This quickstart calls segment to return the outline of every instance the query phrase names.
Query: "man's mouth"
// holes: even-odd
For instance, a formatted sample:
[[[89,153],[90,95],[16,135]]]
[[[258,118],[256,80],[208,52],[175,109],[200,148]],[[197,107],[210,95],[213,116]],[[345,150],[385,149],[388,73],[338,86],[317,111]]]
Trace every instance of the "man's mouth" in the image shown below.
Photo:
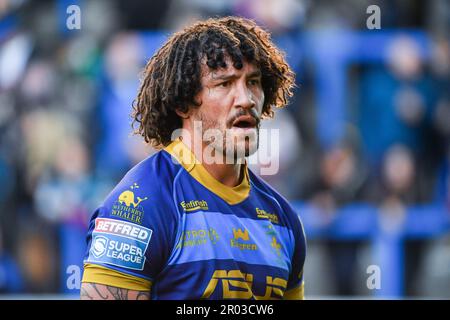
[[[256,128],[257,124],[258,124],[256,119],[253,116],[249,115],[244,115],[237,117],[234,121],[233,120],[232,127],[246,129],[251,129]]]

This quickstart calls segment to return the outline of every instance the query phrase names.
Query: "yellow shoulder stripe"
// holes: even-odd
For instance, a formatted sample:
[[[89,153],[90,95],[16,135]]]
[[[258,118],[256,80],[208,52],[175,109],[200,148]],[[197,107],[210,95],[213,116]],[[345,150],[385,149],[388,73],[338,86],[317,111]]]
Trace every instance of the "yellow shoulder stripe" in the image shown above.
[[[284,293],[283,299],[288,300],[304,300],[304,283],[303,281],[300,285],[294,288],[289,290]]]
[[[117,287],[131,290],[142,291],[150,291],[152,283],[151,281],[134,276],[133,276],[95,264],[87,263],[84,266],[84,271],[82,281],[84,283],[94,283]]]

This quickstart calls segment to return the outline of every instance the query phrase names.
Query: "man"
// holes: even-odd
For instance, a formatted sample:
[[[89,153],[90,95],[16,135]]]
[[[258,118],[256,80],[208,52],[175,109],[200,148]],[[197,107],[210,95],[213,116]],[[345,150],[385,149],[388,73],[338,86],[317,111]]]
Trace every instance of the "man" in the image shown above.
[[[286,104],[294,82],[294,76],[281,54],[271,41],[269,35],[251,21],[242,18],[229,17],[199,22],[172,36],[148,63],[144,70],[143,79],[134,107],[133,119],[139,124],[138,131],[148,143],[164,149],[132,168],[94,214],[90,224],[81,295],[84,299],[303,299],[303,268],[306,246],[301,222],[289,203],[247,168],[245,157],[257,151],[260,118],[273,116],[272,106],[281,107]]]

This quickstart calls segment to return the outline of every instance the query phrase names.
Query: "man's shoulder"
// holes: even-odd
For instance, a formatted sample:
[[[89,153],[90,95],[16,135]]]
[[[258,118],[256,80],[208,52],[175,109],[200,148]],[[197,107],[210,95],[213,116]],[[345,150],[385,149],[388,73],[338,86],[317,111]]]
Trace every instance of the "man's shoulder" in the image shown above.
[[[255,174],[250,170],[249,169],[249,174],[250,180],[253,186],[257,188],[258,191],[272,198],[282,206],[290,206],[288,200],[284,197],[277,191],[265,181],[260,177]]]
[[[291,226],[293,224],[298,225],[298,227],[303,228],[300,217],[294,208],[287,199],[260,177],[255,174],[249,170],[249,174],[252,185],[257,189],[259,193],[262,193],[265,197],[270,199],[278,205],[281,212],[290,222]]]
[[[124,181],[138,180],[143,181],[151,185],[154,185],[156,181],[160,182],[165,180],[169,180],[173,179],[180,167],[178,163],[172,159],[169,153],[168,154],[165,150],[161,150],[148,157],[137,164],[127,172],[121,182]]]
[[[141,204],[144,205],[146,200],[152,197],[161,200],[166,195],[171,195],[170,189],[174,178],[180,166],[175,163],[167,152],[161,150],[141,161],[128,171],[121,180],[110,193],[105,201],[105,205],[112,201],[119,201],[132,207],[136,207]]]

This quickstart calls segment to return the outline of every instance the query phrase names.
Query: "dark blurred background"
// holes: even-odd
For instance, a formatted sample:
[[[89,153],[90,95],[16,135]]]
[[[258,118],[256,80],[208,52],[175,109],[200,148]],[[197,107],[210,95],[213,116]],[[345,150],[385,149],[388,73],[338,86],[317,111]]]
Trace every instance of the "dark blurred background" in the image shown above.
[[[288,61],[296,73],[297,88],[289,107],[278,111],[274,120],[268,121],[262,126],[280,129],[280,167],[277,175],[262,176],[293,203],[304,223],[309,246],[305,270],[306,298],[344,298],[367,297],[398,298],[450,298],[450,47],[449,42],[450,2],[445,0],[418,1],[312,0],[176,0],[152,1],[122,0],[48,1],[0,0],[0,293],[5,297],[76,297],[85,246],[85,236],[90,215],[129,168],[155,151],[132,134],[130,112],[139,82],[139,72],[169,34],[196,20],[212,16],[239,15],[254,19],[272,33],[274,41],[286,52]],[[370,30],[367,25],[369,5],[377,5],[380,10],[381,29]],[[70,30],[66,23],[71,15],[66,9],[76,4],[81,12],[80,29]],[[370,284],[373,265],[379,272],[381,282],[375,289]]]

